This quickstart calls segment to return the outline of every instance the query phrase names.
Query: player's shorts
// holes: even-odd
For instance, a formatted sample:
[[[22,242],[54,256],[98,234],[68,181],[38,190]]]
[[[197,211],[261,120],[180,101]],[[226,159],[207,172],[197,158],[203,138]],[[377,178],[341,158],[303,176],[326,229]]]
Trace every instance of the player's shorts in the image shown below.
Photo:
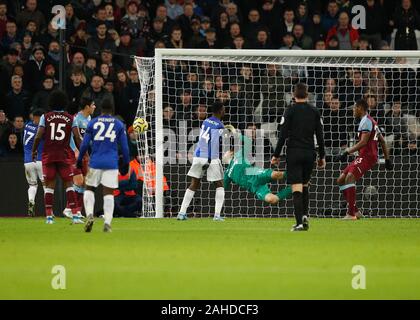
[[[77,168],[77,165],[76,167],[77,159],[76,162],[74,164],[73,168],[74,176],[83,175],[84,177],[88,174],[89,166],[88,168],[89,163],[89,159],[86,155],[83,159],[82,164],[82,169]]]
[[[35,162],[25,163],[24,165],[26,178],[29,185],[37,185],[38,183],[38,178],[42,183],[44,180],[42,168],[42,162],[40,161]]]
[[[119,172],[118,169],[111,169],[107,170],[101,169],[97,169],[89,168],[86,178],[86,185],[95,188],[99,186],[100,184],[108,188],[114,189],[118,189],[118,176]]]
[[[314,150],[298,149],[288,149],[286,157],[287,167],[287,184],[305,184],[309,182],[313,171],[316,158],[316,154]]]
[[[205,170],[207,169],[207,181],[212,182],[219,181],[223,181],[223,168],[220,159],[213,159],[209,165],[208,160],[203,158],[194,157],[192,165],[187,175],[194,178],[202,179]]]
[[[257,198],[258,199],[264,201],[267,194],[271,194],[272,193],[268,185],[268,184],[272,182],[272,178],[273,170],[269,169],[253,168],[249,168],[255,170],[255,172],[251,172],[250,180],[249,181],[250,185],[250,189],[249,191],[255,194]]]
[[[350,173],[358,180],[365,175],[366,172],[370,170],[377,164],[377,160],[364,157],[358,157],[343,170],[343,174],[347,174]]]
[[[47,163],[43,162],[42,167],[43,175],[45,180],[48,181],[52,181],[56,179],[56,177],[57,173],[58,173],[62,180],[66,182],[71,182],[73,179],[74,174],[73,171],[73,165],[65,162],[55,162]]]

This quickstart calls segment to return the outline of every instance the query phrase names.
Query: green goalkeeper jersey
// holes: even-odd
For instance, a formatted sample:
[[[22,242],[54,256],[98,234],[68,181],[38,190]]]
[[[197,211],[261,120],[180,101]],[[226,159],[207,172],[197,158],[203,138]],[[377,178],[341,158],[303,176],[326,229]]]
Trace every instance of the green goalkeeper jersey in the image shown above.
[[[252,192],[254,192],[260,186],[271,182],[272,169],[265,169],[252,166],[247,157],[247,155],[251,152],[252,148],[252,141],[247,136],[241,135],[241,140],[243,144],[242,148],[236,152],[228,167],[225,171],[224,178],[224,186],[227,190],[232,182]]]

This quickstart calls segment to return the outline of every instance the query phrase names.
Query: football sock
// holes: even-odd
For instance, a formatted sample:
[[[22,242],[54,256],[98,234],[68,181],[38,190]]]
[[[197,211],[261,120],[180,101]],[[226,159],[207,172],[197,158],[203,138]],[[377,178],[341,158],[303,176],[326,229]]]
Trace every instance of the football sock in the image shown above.
[[[215,204],[215,215],[216,217],[220,216],[224,202],[225,196],[225,189],[222,187],[220,187],[216,189]]]
[[[278,192],[277,196],[282,200],[286,200],[288,198],[292,195],[292,190],[290,186],[287,186],[287,187]]]
[[[302,193],[303,201],[303,216],[308,216],[309,210],[309,187],[303,187],[303,195]]]
[[[35,201],[35,199],[38,187],[37,185],[35,186],[30,185],[28,189],[28,196],[29,202],[34,203]]]
[[[93,216],[94,212],[95,197],[94,192],[90,190],[86,190],[83,197],[85,210],[87,218],[89,216]]]
[[[76,194],[76,199],[77,209],[78,213],[80,211],[81,213],[83,206],[83,195],[85,191],[85,188],[75,185],[74,186],[74,190]]]
[[[105,224],[111,225],[112,219],[113,219],[114,205],[114,196],[112,195],[105,195],[103,198],[104,203],[103,204],[104,216]]]
[[[340,187],[340,189],[343,193],[343,195],[346,200],[348,204],[348,214],[354,216],[356,211],[355,212],[356,206],[355,200],[356,198],[356,188],[355,184],[347,184],[349,185],[344,185]]]
[[[73,215],[77,215],[77,199],[76,194],[73,188],[74,187],[70,187],[66,189],[66,197],[68,205],[71,210]]]
[[[194,197],[195,192],[189,189],[187,189],[185,193],[183,201],[181,206],[180,213],[187,213],[187,210],[191,202]]]
[[[299,225],[303,223],[303,197],[302,192],[293,192],[294,213],[295,215],[296,220],[296,224]]]
[[[46,188],[45,191],[44,198],[45,204],[46,216],[49,217],[53,216],[53,212],[54,194],[54,189]]]

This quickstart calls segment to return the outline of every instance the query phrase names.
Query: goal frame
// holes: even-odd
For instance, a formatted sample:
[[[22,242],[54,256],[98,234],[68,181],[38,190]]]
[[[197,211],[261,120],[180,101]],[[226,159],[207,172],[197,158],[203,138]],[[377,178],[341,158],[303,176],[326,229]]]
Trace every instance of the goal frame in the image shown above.
[[[167,57],[179,57],[181,61],[183,58],[197,56],[206,57],[216,56],[223,57],[231,56],[244,57],[254,57],[315,58],[392,58],[416,58],[420,59],[420,51],[402,51],[380,50],[365,51],[349,50],[339,50],[335,51],[321,50],[255,50],[215,49],[165,49],[155,49],[155,77],[154,81],[155,95],[155,119],[156,145],[156,181],[159,182],[163,181],[164,175],[163,164],[164,166],[164,146],[163,123],[163,61]],[[155,218],[164,218],[164,196],[163,183],[156,183],[155,202]]]

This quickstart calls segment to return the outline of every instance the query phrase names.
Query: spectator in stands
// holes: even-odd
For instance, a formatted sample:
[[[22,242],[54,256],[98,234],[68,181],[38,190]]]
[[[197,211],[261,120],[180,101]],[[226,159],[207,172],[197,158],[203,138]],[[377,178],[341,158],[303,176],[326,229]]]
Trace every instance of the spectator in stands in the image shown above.
[[[311,22],[311,18],[308,11],[308,7],[306,3],[304,2],[300,2],[302,3],[298,4],[296,12],[296,17],[295,19],[297,24],[299,24],[303,26],[305,30],[309,29],[312,23]]]
[[[220,45],[217,39],[216,34],[216,30],[213,28],[209,28],[206,33],[204,42],[201,44],[201,48],[208,49],[219,49],[220,47]]]
[[[164,41],[165,43],[169,42],[169,38],[168,34],[164,31],[164,19],[156,17],[153,21],[152,26],[152,30],[147,34],[146,39],[147,55],[149,56],[153,56],[154,50],[155,45],[157,41]]]
[[[3,137],[4,133],[10,129],[12,125],[8,119],[3,109],[0,109],[0,145],[2,140],[3,142]]]
[[[385,114],[385,123],[384,121],[386,138],[387,143],[394,155],[401,154],[401,149],[408,147],[409,139],[409,133],[407,119],[406,115],[403,112],[401,106],[401,102],[395,101],[392,106],[390,110]]]
[[[215,24],[216,28],[216,36],[221,44],[224,45],[229,36],[229,18],[227,13],[226,12],[222,12],[219,17],[219,19]],[[210,29],[209,27],[207,30]]]
[[[369,114],[375,119],[378,124],[380,128],[384,128],[385,124],[385,110],[384,105],[379,103],[376,96],[370,93],[368,93],[365,97],[365,99],[369,107]]]
[[[386,26],[386,14],[380,1],[378,0],[364,0],[364,6],[366,10],[366,28],[360,29],[360,34],[364,36],[366,40],[372,44],[372,48],[375,50],[381,49],[379,46],[382,39],[382,35],[385,34]]]
[[[182,15],[184,10],[183,9],[181,5],[179,5],[177,0],[165,0],[165,5],[167,9],[167,14],[170,19],[175,20],[181,15]]]
[[[21,145],[18,142],[18,138],[16,134],[12,133],[8,135],[8,139],[6,144],[1,148],[0,149],[0,155],[4,157],[11,158],[15,158],[17,159],[23,156],[23,149]]]
[[[257,35],[258,31],[262,29],[264,26],[261,21],[261,17],[259,11],[255,9],[252,9],[248,14],[248,20],[249,22],[244,26],[243,31],[243,36],[252,44],[256,42]],[[278,36],[279,32],[278,32],[274,35]]]
[[[257,36],[257,40],[255,45],[254,46],[255,49],[267,49],[265,50],[273,49],[273,46],[269,37],[268,31],[264,29],[262,29],[258,31]]]
[[[178,95],[178,100],[176,106],[176,114],[177,120],[192,120],[193,110],[194,112],[194,106],[193,97],[191,91],[192,90],[187,89],[185,90],[180,90],[180,92]]]
[[[186,41],[188,41],[191,39],[193,32],[192,27],[191,29],[191,24],[194,19],[196,20],[200,18],[196,15],[194,13],[193,5],[189,4],[185,4],[183,10],[183,14],[180,15],[177,20],[178,24],[182,30],[182,34]]]
[[[0,46],[1,44],[1,49],[3,52],[7,52],[11,45],[14,43],[19,41],[18,37],[16,21],[8,20],[6,24],[6,31],[2,38],[1,39]]]
[[[384,74],[379,68],[376,68],[372,67],[366,72],[365,73],[363,77],[364,78],[364,82],[367,88],[369,88],[373,92],[377,99],[378,103],[382,104],[383,103],[384,103],[387,95],[388,89],[388,84]]]
[[[416,9],[412,5],[412,0],[401,0],[401,5],[397,7],[397,8],[392,18],[389,22],[390,26],[397,29],[395,40],[395,50],[417,50],[418,48],[416,36],[415,31],[420,29],[420,16]]]
[[[100,52],[104,50],[104,49],[108,49],[115,53],[116,49],[116,46],[114,41],[108,36],[107,31],[107,26],[105,22],[98,22],[96,29],[96,35],[93,37],[88,39],[87,46],[87,50],[89,55],[95,57],[96,59],[100,59]]]
[[[290,33],[292,34],[295,23],[295,15],[293,9],[289,8],[286,8],[283,16],[283,20],[280,27],[279,34],[282,38],[285,34]]]
[[[340,154],[347,146],[347,120],[349,116],[348,112],[344,109],[341,108],[341,104],[338,98],[334,97],[330,101],[326,101],[324,107],[322,111],[322,115],[324,126],[324,136],[326,151],[327,155],[333,157]]]
[[[205,38],[201,35],[200,30],[200,20],[198,19],[193,19],[191,22],[192,35],[191,36],[189,43],[192,48],[199,48],[201,47],[203,43]]]
[[[6,25],[8,20],[9,20],[8,16],[8,12],[7,3],[3,1],[1,1],[0,4],[0,39],[2,39],[6,31]]]
[[[131,35],[128,31],[123,31],[120,36],[120,44],[117,49],[117,51],[120,55],[117,60],[119,64],[124,70],[128,70],[132,67],[133,63],[132,56],[144,56],[145,46],[145,39],[141,38],[134,40]]]
[[[283,37],[283,46],[279,49],[286,50],[300,50],[301,48],[296,45],[295,44],[295,39],[292,33],[291,32],[287,32]]]
[[[17,138],[17,142],[12,144],[17,148],[12,149],[18,151],[22,149],[23,139],[24,127],[25,123],[24,122],[24,118],[21,116],[16,116],[13,121],[12,126],[11,124],[3,134],[2,140],[0,141],[0,145],[1,145],[6,148],[10,147],[10,143],[9,139],[10,135],[15,135]],[[12,137],[13,141],[15,140]]]
[[[163,21],[164,25],[163,26],[163,30],[166,34],[170,34],[175,24],[173,20],[167,16],[167,10],[164,4],[160,4],[162,5],[158,5],[156,11],[156,15],[155,17]]]
[[[95,114],[94,112],[93,117],[95,117],[101,114],[101,109],[102,101],[107,100],[111,100],[114,104],[114,99],[112,95],[104,89],[104,80],[101,76],[97,75],[95,75],[92,79],[89,87],[83,92],[82,97],[82,98],[86,98],[94,101],[97,107],[95,110]]]
[[[79,109],[80,105],[81,97],[83,93],[86,89],[86,78],[83,71],[80,67],[76,67],[72,70],[70,81],[67,82],[67,89],[66,91],[68,95],[70,104],[69,111],[71,114],[75,114]]]
[[[327,12],[322,18],[322,25],[324,30],[329,30],[335,26],[337,24],[339,16],[339,6],[336,0],[330,0],[328,3]]]
[[[25,76],[24,81],[25,87],[29,92],[34,93],[42,88],[42,82],[45,75],[45,69],[48,63],[45,53],[43,46],[37,46],[33,48],[32,54],[33,60],[28,61],[25,65],[24,72]]]
[[[7,104],[6,114],[8,118],[13,119],[17,116],[22,116],[27,117],[29,113],[29,110],[31,102],[29,93],[23,89],[23,82],[20,76],[15,75],[11,79],[11,87],[12,87],[11,91],[7,94],[6,98]]]
[[[121,29],[124,31],[128,31],[132,36],[135,40],[143,31],[144,25],[146,21],[146,17],[141,17],[139,14],[139,6],[137,1],[132,0],[127,2],[126,14],[121,20]]]
[[[26,26],[28,21],[31,20],[35,22],[38,27],[39,30],[44,30],[46,27],[46,21],[45,17],[43,13],[37,9],[38,3],[37,5],[37,0],[27,0],[26,3],[25,9],[18,14],[16,18],[18,26],[22,28]]]
[[[364,91],[364,84],[362,72],[358,70],[349,69],[347,73],[347,78],[339,84],[339,97],[342,104],[347,108],[352,107],[355,102],[362,99]]]
[[[295,45],[305,50],[308,50],[313,49],[313,42],[311,38],[305,34],[305,30],[303,25],[301,24],[295,24],[293,29],[293,33],[295,40]]]
[[[200,128],[202,124],[202,122],[208,118],[207,109],[206,105],[204,104],[199,104],[196,108],[192,116],[192,118],[191,127],[196,128]]]
[[[358,47],[358,43],[359,35],[358,31],[351,26],[350,21],[350,15],[346,12],[341,12],[339,15],[338,24],[330,29],[327,36],[327,42],[334,36],[338,37],[339,46],[340,50],[351,50]]]
[[[54,79],[51,77],[46,77],[43,82],[43,89],[37,92],[34,97],[32,103],[32,108],[35,109],[40,109],[47,110],[48,108],[48,99],[51,92],[53,91],[54,87]]]
[[[164,106],[163,111],[163,126],[164,128],[177,129],[177,122],[175,118],[175,113],[174,109],[170,106],[166,105],[168,106]]]
[[[186,47],[184,41],[182,33],[182,29],[178,26],[175,26],[172,30],[171,35],[170,33],[170,38],[167,44],[165,45],[169,48],[184,48]]]
[[[1,63],[1,67],[7,72],[8,77],[11,77],[13,72],[14,67],[17,65],[21,65],[18,58],[19,54],[19,52],[15,49],[9,49],[5,60]]]

